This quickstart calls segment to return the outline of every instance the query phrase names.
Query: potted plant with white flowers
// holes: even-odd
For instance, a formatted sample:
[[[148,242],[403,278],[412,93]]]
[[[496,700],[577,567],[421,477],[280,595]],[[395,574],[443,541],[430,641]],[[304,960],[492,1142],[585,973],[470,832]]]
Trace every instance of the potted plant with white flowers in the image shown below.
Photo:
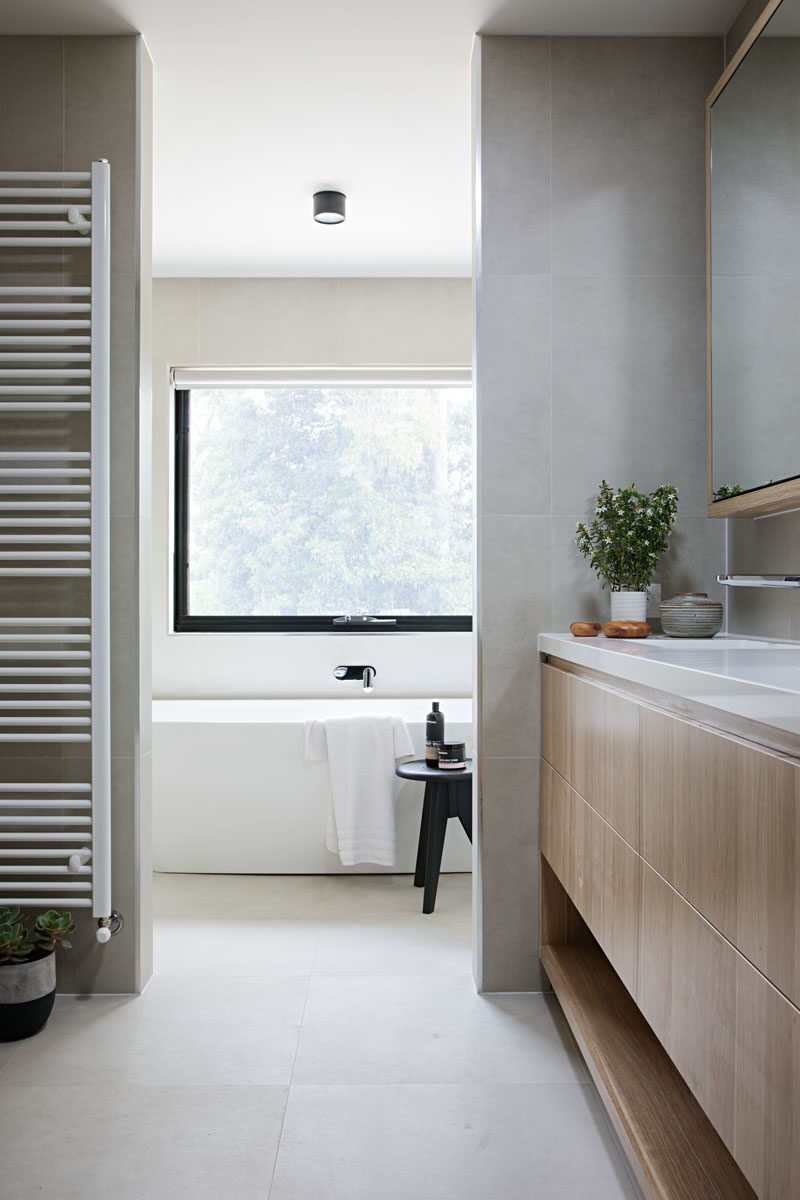
[[[588,524],[578,523],[576,541],[579,550],[587,558],[603,584],[611,589],[611,620],[645,620],[647,592],[660,557],[666,550],[677,512],[678,494],[676,487],[661,484],[653,493],[640,493],[634,485],[615,490],[603,479],[595,507],[595,518]]]
[[[46,1023],[53,1006],[56,986],[55,951],[57,946],[71,948],[67,936],[76,929],[71,913],[49,910],[40,914],[34,919],[22,914],[19,908],[0,907],[0,1042],[19,1040],[37,1033]]]

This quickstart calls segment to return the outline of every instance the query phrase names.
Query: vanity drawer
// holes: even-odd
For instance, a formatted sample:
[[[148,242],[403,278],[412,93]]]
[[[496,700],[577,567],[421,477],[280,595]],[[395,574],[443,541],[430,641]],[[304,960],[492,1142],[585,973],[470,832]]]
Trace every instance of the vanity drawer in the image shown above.
[[[638,1006],[761,1200],[787,1200],[800,1195],[800,1011],[645,863],[642,869]]]
[[[542,755],[575,790],[635,849],[639,849],[639,736],[640,706],[607,689],[544,663],[542,669],[543,708],[542,729]]]
[[[635,997],[637,986],[641,859],[547,763],[543,760],[541,803],[541,851],[629,992]]]
[[[642,863],[638,1002],[638,1006],[730,1151],[734,1154],[736,965],[738,957],[732,946],[646,864]]]
[[[642,855],[675,889],[795,1003],[800,1002],[800,765],[791,760],[677,718],[642,708],[642,802],[641,819]]]
[[[737,956],[736,1088],[735,1158],[758,1196],[764,1200],[782,1200],[800,1196],[800,1012],[741,956]]]

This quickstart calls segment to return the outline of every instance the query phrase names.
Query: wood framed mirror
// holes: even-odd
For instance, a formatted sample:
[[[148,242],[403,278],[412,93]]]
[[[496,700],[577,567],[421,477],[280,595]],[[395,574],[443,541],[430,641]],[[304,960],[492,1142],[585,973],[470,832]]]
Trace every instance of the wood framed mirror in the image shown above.
[[[770,0],[706,101],[708,427],[708,515],[712,517],[758,516],[800,508],[800,0]]]

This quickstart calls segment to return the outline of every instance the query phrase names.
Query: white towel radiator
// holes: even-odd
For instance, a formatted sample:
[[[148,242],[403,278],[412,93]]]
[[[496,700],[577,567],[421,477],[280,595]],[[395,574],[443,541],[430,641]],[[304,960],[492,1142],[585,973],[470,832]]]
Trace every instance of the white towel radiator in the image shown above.
[[[0,172],[0,272],[25,276],[28,286],[0,286],[0,590],[6,593],[0,618],[0,749],[19,758],[0,757],[0,904],[39,908],[89,909],[98,920],[98,940],[106,941],[117,918],[111,905],[109,400],[110,396],[110,168],[106,161],[92,163],[90,172]],[[60,275],[64,266],[91,282],[89,286],[37,284],[35,271]],[[87,743],[91,758],[78,753],[74,743]],[[21,600],[14,609],[14,591],[30,598]],[[23,581],[42,581],[36,592]]]

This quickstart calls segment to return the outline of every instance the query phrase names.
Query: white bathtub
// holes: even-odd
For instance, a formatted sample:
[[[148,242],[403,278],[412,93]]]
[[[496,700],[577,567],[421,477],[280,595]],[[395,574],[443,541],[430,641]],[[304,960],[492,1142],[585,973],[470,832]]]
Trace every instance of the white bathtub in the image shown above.
[[[406,722],[418,757],[424,757],[424,724],[431,700],[367,698],[334,700],[186,699],[153,701],[154,869],[165,872],[311,874],[384,872],[388,869],[368,864],[346,869],[324,845],[328,787],[327,764],[304,761],[304,722],[308,719],[365,712],[400,715]],[[420,822],[423,784],[397,779],[397,872],[413,872]],[[466,742],[469,756],[472,746],[472,701],[467,699],[441,699],[448,740]],[[471,871],[471,848],[458,820],[449,821],[442,866],[442,871]]]

